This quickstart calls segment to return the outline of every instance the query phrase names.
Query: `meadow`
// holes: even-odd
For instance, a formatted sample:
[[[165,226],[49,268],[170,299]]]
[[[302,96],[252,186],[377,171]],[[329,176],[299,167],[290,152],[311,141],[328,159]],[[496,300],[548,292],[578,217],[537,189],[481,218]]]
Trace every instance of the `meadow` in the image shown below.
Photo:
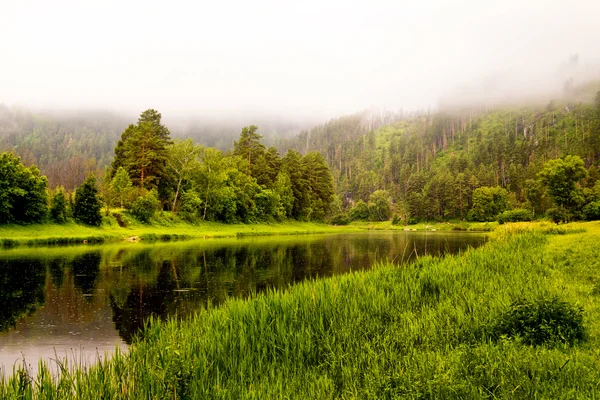
[[[127,352],[116,351],[110,359],[88,366],[58,360],[55,366],[62,370],[56,379],[45,365],[36,377],[20,366],[8,377],[0,378],[0,398],[14,399],[108,398],[115,399],[148,398],[324,398],[511,398],[583,399],[600,397],[600,222],[562,225],[527,223],[502,225],[493,232],[491,241],[482,248],[443,258],[421,257],[406,267],[383,262],[375,270],[304,282],[284,290],[255,295],[247,300],[229,300],[224,305],[199,311],[193,318],[182,321],[152,322]]]

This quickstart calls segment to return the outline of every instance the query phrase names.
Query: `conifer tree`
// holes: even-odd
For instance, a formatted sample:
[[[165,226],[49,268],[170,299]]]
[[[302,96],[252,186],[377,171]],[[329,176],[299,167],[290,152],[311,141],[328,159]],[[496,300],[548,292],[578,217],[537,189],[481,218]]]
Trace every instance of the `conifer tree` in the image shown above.
[[[67,222],[67,213],[66,202],[63,188],[62,187],[57,190],[52,199],[52,202],[50,210],[50,218],[55,222],[61,224]]]
[[[91,174],[76,191],[75,195],[75,199],[73,207],[73,215],[76,220],[87,225],[98,226],[101,224],[102,219],[100,211],[101,209],[101,204],[98,195],[98,190],[96,186],[96,178]]]

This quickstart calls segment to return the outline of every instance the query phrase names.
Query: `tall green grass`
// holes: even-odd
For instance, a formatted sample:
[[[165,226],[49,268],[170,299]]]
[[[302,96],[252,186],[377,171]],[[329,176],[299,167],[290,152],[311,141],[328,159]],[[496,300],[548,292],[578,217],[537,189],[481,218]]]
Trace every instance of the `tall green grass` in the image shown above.
[[[593,291],[600,280],[598,238],[599,226],[587,225],[588,232],[557,235],[534,232],[512,234],[508,231],[482,248],[442,259],[423,257],[411,265],[401,267],[385,264],[374,270],[297,284],[286,291],[256,295],[250,300],[231,300],[221,307],[201,311],[192,319],[184,321],[152,322],[128,353],[116,352],[111,359],[89,367],[61,365],[62,373],[54,380],[48,372],[31,377],[21,370],[0,382],[0,398],[107,398],[120,399],[143,398],[289,398],[308,399],[351,398],[377,399],[386,398],[546,398],[551,399],[596,398],[600,396],[600,297]],[[569,312],[573,309],[585,334],[575,340],[561,340],[559,335],[548,341],[531,344],[515,330],[509,335],[498,334],[497,328],[518,304],[547,304],[546,299],[551,299]]]

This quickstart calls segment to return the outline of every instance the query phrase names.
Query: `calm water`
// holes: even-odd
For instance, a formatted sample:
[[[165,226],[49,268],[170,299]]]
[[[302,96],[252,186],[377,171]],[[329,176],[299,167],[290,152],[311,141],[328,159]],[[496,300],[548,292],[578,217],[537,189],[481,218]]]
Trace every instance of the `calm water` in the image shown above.
[[[0,251],[0,367],[10,374],[13,365],[23,358],[35,368],[38,358],[50,359],[67,356],[88,363],[104,352],[114,350],[115,346],[126,347],[150,315],[162,318],[175,315],[183,317],[211,303],[218,304],[230,296],[241,297],[270,288],[282,288],[299,281],[370,268],[377,261],[390,260],[398,264],[407,262],[418,255],[453,253],[483,244],[487,238],[480,234],[428,232],[371,232],[367,233],[306,236],[267,237],[244,239],[216,239],[170,243],[10,249]]]

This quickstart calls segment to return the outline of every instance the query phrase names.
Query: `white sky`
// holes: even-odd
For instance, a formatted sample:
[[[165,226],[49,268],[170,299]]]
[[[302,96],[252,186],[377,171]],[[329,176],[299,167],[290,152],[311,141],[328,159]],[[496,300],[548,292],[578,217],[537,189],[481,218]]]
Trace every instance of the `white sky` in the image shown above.
[[[172,1],[0,0],[0,103],[58,108],[105,108],[138,113],[152,107],[165,114],[255,112],[290,115],[334,116],[374,106],[412,109],[434,105],[438,97],[458,85],[508,71],[520,76],[521,82],[545,82],[571,54],[577,53],[582,62],[596,62],[600,56],[600,0],[489,0],[368,1],[336,0]]]

